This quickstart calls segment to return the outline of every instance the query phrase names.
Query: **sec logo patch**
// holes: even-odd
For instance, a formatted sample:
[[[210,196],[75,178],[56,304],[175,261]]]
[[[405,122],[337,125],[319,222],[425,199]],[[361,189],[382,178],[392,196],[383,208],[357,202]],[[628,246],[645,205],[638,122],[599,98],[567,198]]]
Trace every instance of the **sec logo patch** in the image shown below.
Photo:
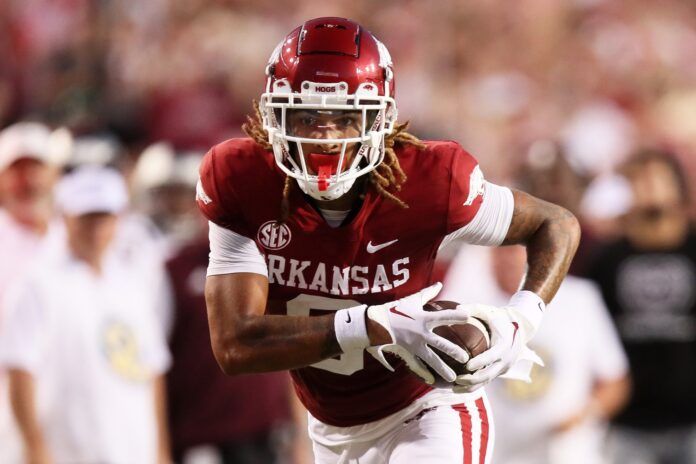
[[[291,232],[288,226],[284,224],[280,224],[276,221],[268,221],[261,226],[257,234],[257,239],[266,249],[273,250],[279,250],[288,245],[291,239]]]

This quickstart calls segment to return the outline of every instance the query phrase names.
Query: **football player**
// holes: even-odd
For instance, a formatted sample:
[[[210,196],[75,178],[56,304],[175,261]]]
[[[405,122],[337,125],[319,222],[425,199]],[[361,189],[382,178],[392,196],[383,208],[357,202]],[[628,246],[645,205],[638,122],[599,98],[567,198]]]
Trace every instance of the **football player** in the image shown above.
[[[486,182],[476,160],[454,141],[420,141],[398,122],[392,61],[386,47],[359,24],[342,18],[317,18],[302,24],[279,43],[266,66],[266,85],[255,114],[243,127],[249,138],[228,140],[210,149],[202,163],[196,197],[200,208],[210,221],[210,256],[206,292],[213,351],[223,370],[229,375],[289,369],[299,398],[309,411],[309,430],[317,463],[488,463],[493,436],[490,413],[481,387],[499,375],[510,374],[528,359],[526,345],[539,326],[546,303],[550,302],[567,270],[579,240],[579,224],[568,211],[520,192]],[[503,309],[475,304],[438,312],[423,311],[423,305],[437,295],[441,284],[432,282],[431,273],[438,249],[454,240],[483,245],[525,244],[528,252],[528,271],[520,290]],[[432,333],[435,326],[466,322],[471,316],[484,320],[491,333],[491,348],[471,360],[464,349]],[[465,365],[470,373],[459,376],[433,351],[433,347]]]

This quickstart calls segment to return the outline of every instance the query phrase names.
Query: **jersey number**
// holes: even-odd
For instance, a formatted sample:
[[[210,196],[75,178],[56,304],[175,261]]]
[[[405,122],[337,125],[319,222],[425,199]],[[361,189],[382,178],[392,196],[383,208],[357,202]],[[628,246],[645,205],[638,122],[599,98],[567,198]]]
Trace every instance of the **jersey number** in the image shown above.
[[[353,300],[335,299],[319,296],[302,294],[287,302],[287,311],[288,315],[297,316],[307,316],[319,314],[326,311],[335,311],[360,305],[360,303]],[[312,367],[329,371],[333,373],[345,375],[350,375],[362,369],[364,365],[363,354],[363,350],[344,353],[336,358],[327,359],[311,365]]]

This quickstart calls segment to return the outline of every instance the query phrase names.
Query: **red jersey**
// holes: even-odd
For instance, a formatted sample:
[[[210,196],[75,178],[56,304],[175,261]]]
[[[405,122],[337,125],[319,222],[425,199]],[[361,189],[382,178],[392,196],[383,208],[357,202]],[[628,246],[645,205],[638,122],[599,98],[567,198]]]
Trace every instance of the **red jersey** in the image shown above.
[[[266,259],[269,282],[267,313],[313,316],[360,304],[382,304],[414,293],[431,284],[431,275],[438,248],[445,236],[467,225],[475,216],[481,204],[482,192],[477,186],[477,161],[455,142],[427,142],[424,150],[408,145],[394,148],[401,165],[408,178],[398,195],[410,208],[404,209],[378,194],[372,186],[368,187],[361,205],[352,212],[340,227],[331,228],[299,188],[293,189],[289,199],[290,217],[284,224],[278,224],[285,176],[276,165],[272,155],[250,139],[232,139],[215,146],[206,154],[200,169],[199,207],[212,222],[254,240]],[[313,416],[326,424],[343,427],[379,420],[403,408],[431,389],[397,359],[390,359],[397,370],[392,373],[366,353],[349,353],[291,372],[299,398]]]

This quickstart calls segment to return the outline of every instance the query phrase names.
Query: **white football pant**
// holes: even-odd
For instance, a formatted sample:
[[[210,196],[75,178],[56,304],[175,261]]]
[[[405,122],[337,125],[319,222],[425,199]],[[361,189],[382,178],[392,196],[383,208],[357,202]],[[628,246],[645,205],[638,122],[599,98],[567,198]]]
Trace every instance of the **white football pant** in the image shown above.
[[[463,403],[449,406],[440,406],[424,409],[405,421],[398,423],[382,436],[370,441],[330,447],[314,442],[313,447],[315,464],[490,464],[494,439],[492,419],[487,399],[483,397]]]

